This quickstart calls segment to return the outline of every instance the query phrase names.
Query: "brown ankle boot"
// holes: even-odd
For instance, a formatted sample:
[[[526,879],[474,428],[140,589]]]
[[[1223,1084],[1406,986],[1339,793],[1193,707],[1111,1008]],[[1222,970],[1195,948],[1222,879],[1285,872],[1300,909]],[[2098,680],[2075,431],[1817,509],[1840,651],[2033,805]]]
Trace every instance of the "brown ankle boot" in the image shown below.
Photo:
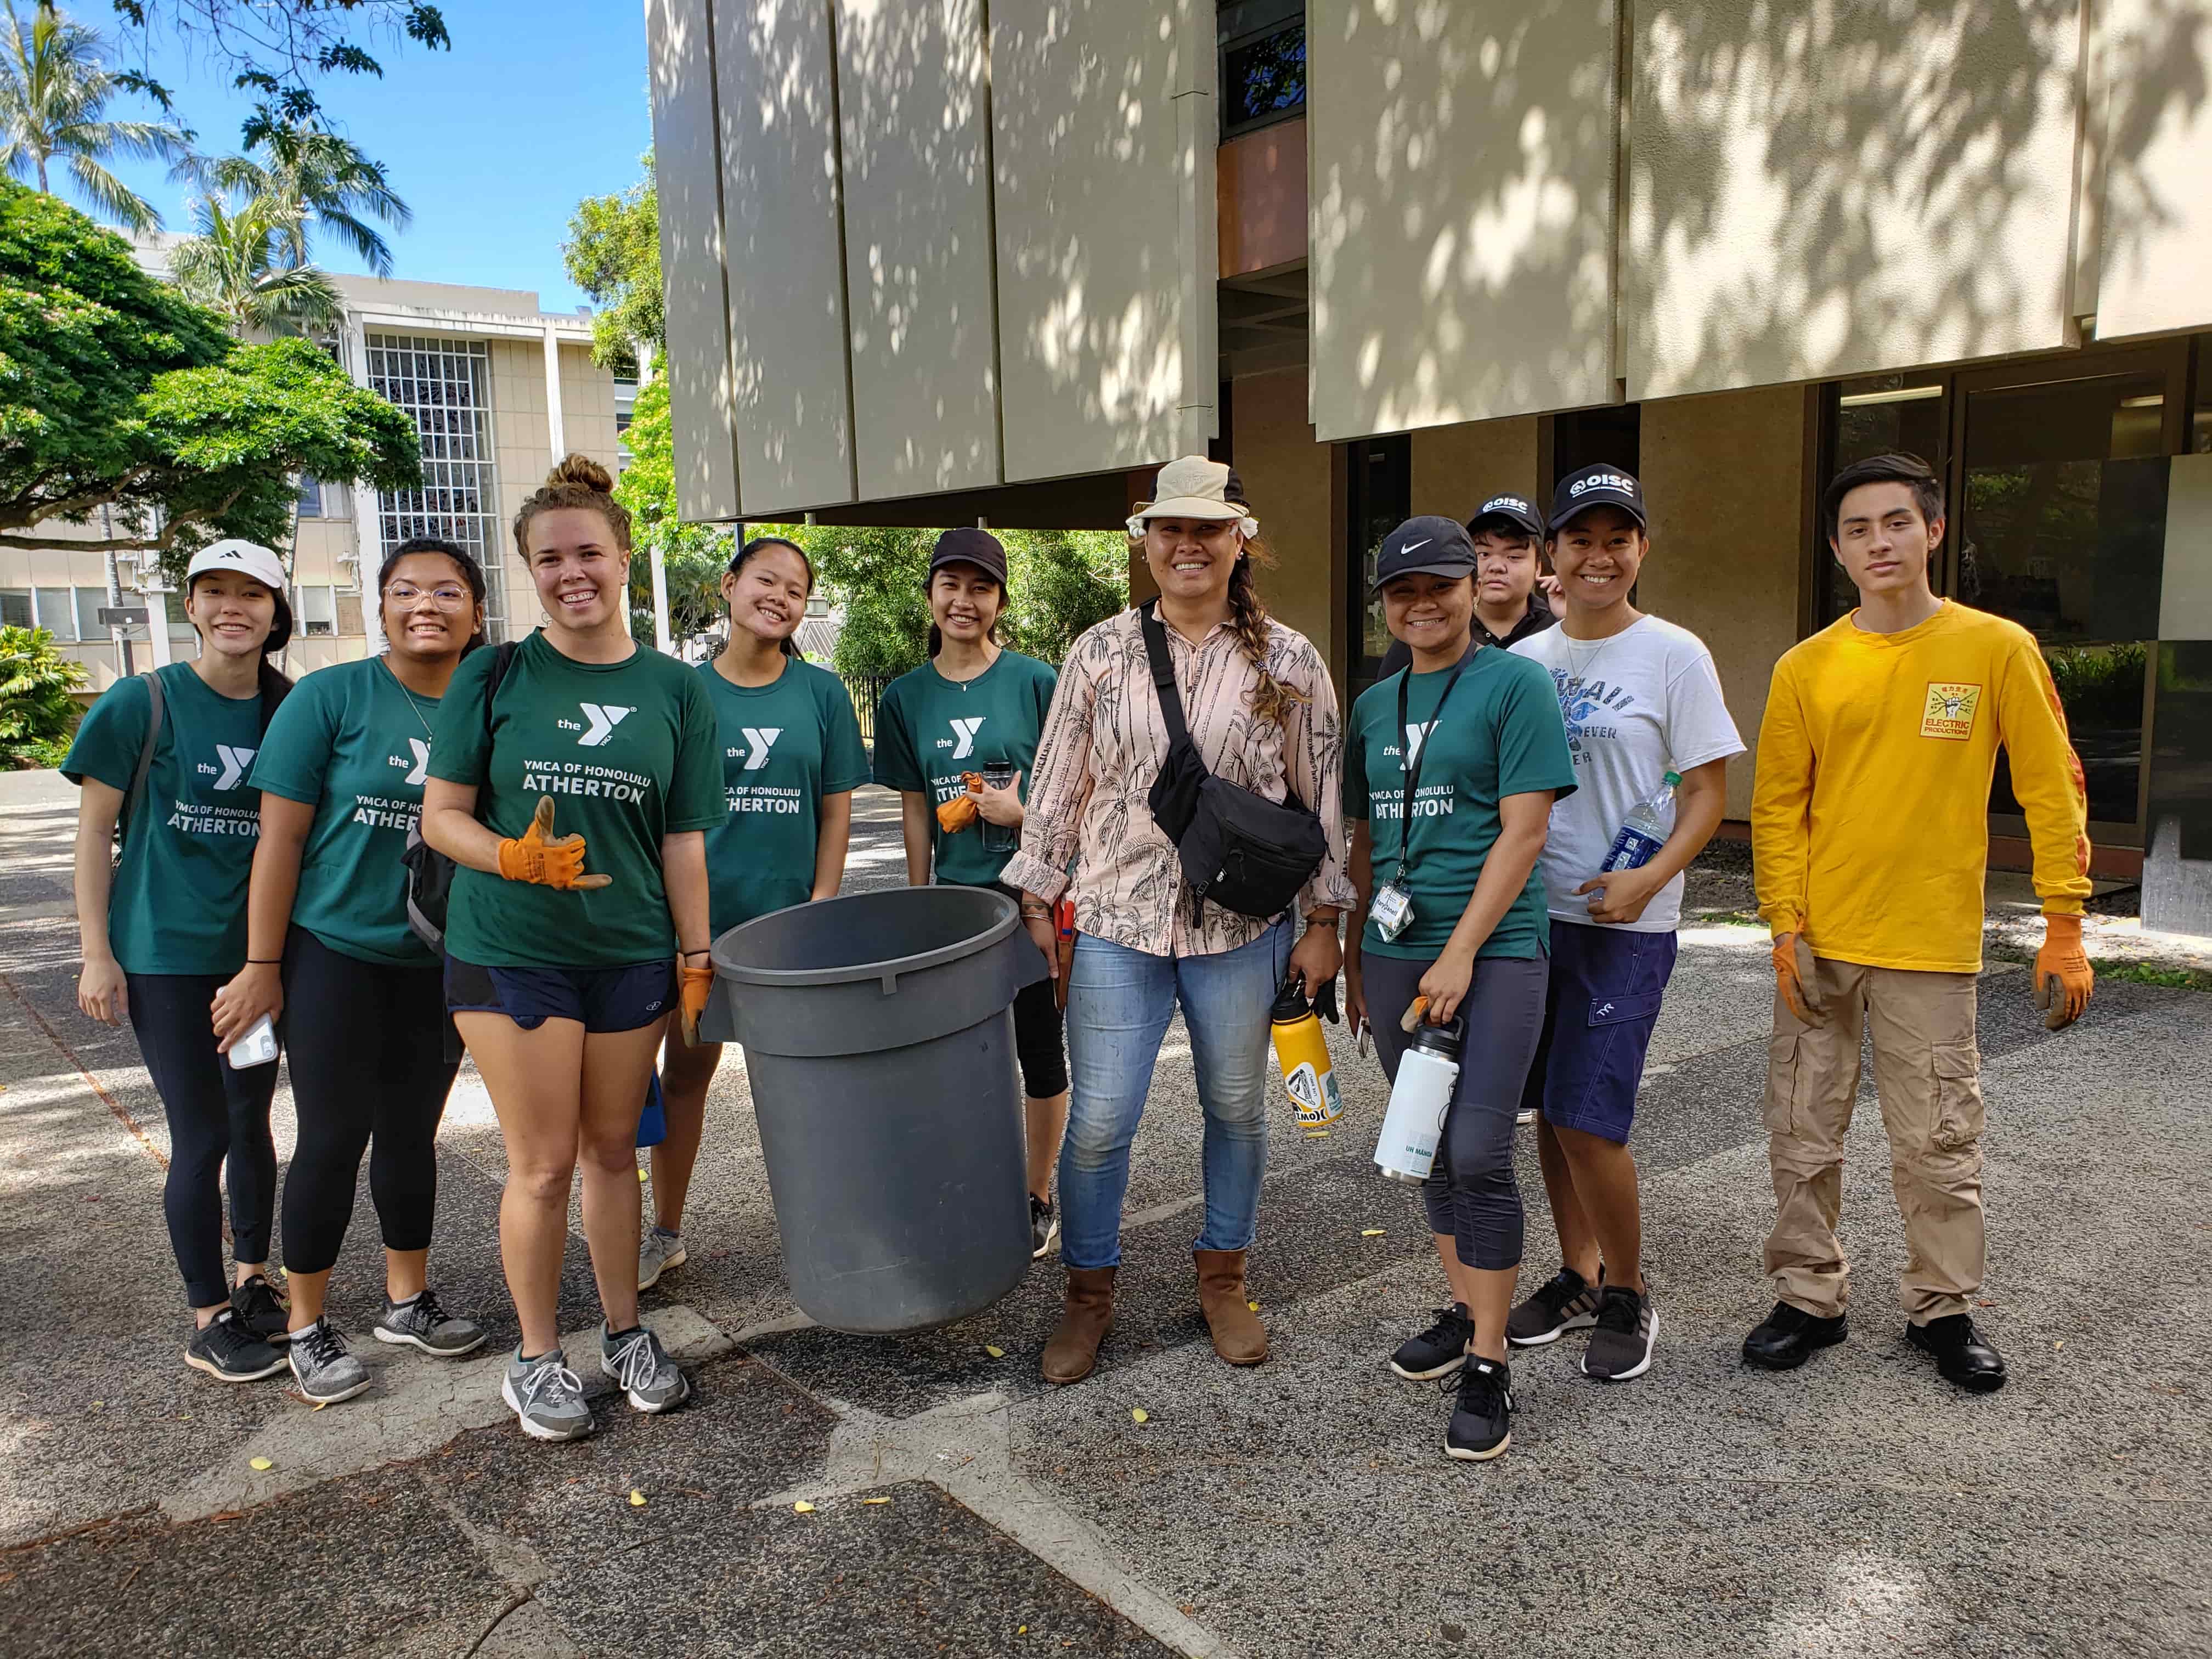
[[[1265,1327],[1249,1305],[1244,1282],[1246,1251],[1213,1251],[1200,1249],[1194,1252],[1200,1304],[1217,1354],[1231,1365],[1255,1364],[1268,1358],[1269,1349]]]
[[[1082,1380],[1093,1370],[1099,1346],[1111,1322],[1112,1298],[1116,1267],[1093,1269],[1067,1268],[1066,1297],[1062,1319],[1043,1352],[1040,1368],[1044,1379],[1053,1384],[1068,1384]]]

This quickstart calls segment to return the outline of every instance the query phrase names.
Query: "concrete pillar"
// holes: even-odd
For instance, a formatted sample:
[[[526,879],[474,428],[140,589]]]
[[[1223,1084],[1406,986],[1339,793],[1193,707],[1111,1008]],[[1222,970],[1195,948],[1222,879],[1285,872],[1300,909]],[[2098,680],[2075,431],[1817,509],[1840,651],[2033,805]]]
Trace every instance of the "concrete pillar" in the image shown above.
[[[549,434],[553,463],[556,465],[568,452],[565,434],[561,388],[558,336],[553,325],[549,322],[544,326],[544,344]]]
[[[350,486],[356,547],[355,562],[356,586],[362,599],[362,610],[368,655],[380,654],[386,647],[375,594],[377,578],[383,559],[380,503],[377,491],[365,482]],[[349,317],[341,332],[344,366],[354,384],[367,390],[368,380],[364,331]]]
[[[656,540],[650,552],[651,586],[657,648],[664,653],[672,653],[672,646],[666,590],[664,553],[660,544]]]
[[[2168,495],[2157,665],[2153,715],[2142,749],[2149,771],[2142,889],[2142,921],[2146,931],[2212,937],[2212,695],[2203,689],[2212,683],[2212,561],[2203,554],[2212,531],[2212,454],[2189,454],[2172,459]]]
[[[149,615],[149,634],[152,665],[157,669],[168,665],[172,660],[167,586],[157,572],[154,583],[147,586],[144,592]]]

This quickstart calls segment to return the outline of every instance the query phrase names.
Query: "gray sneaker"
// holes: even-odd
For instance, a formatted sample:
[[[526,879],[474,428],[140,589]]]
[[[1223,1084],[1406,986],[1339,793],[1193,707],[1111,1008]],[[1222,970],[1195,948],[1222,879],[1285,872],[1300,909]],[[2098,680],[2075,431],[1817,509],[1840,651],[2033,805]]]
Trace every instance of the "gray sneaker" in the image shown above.
[[[1599,1381],[1626,1381],[1643,1375],[1650,1366],[1657,1321],[1650,1299],[1648,1282],[1642,1295],[1625,1286],[1609,1285],[1603,1289],[1595,1326],[1582,1363],[1583,1374]]]
[[[355,1397],[369,1388],[372,1379],[362,1363],[349,1352],[342,1333],[325,1317],[292,1334],[289,1354],[290,1367],[301,1396],[316,1406],[334,1403]]]
[[[624,1391],[630,1405],[641,1413],[659,1413],[682,1404],[690,1393],[688,1382],[652,1331],[641,1326],[620,1334],[611,1331],[602,1323],[601,1369]]]
[[[487,1340],[487,1332],[474,1321],[450,1314],[439,1304],[434,1290],[428,1287],[404,1305],[386,1299],[383,1310],[372,1329],[375,1340],[390,1344],[411,1346],[438,1357],[454,1358],[474,1352]]]
[[[643,1291],[653,1287],[665,1271],[683,1265],[686,1259],[686,1249],[680,1233],[669,1231],[656,1224],[645,1231],[640,1241],[638,1289]]]
[[[526,1362],[517,1350],[506,1370],[501,1388],[502,1399],[517,1414],[522,1431],[532,1438],[551,1441],[576,1440],[592,1433],[595,1425],[582,1393],[580,1379],[566,1366],[563,1354],[557,1349]]]
[[[1510,1313],[1506,1333],[1508,1342],[1516,1346],[1545,1346],[1568,1331],[1586,1328],[1595,1325],[1603,1276],[1601,1269],[1599,1286],[1590,1286],[1575,1270],[1565,1267]]]

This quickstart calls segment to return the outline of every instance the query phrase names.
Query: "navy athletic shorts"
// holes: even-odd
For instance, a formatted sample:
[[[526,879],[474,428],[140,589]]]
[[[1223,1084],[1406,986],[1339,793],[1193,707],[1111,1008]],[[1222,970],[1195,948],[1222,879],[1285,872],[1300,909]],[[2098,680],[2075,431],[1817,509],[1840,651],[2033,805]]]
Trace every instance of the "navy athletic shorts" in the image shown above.
[[[477,966],[448,955],[444,967],[446,1003],[451,1012],[484,1012],[507,1015],[523,1030],[533,1030],[552,1017],[579,1021],[588,1033],[603,1034],[636,1030],[661,1018],[676,1006],[676,969],[671,958],[611,968],[526,968]]]
[[[1629,1139],[1645,1057],[1678,949],[1675,933],[1636,933],[1606,926],[1564,922],[1553,917],[1550,927],[1552,952],[1543,1031],[1524,1089],[1522,1108],[1539,1110],[1548,1122],[1626,1145]]]

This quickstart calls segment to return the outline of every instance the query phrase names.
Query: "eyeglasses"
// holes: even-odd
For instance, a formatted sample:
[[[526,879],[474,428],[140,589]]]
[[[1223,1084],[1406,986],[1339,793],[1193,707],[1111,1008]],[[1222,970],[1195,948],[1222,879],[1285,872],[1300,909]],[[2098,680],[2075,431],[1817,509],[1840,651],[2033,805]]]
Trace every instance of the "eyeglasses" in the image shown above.
[[[447,610],[464,609],[472,602],[472,596],[466,587],[459,584],[444,584],[427,591],[406,583],[394,583],[386,589],[386,598],[404,606],[411,605],[427,596],[439,608]]]

